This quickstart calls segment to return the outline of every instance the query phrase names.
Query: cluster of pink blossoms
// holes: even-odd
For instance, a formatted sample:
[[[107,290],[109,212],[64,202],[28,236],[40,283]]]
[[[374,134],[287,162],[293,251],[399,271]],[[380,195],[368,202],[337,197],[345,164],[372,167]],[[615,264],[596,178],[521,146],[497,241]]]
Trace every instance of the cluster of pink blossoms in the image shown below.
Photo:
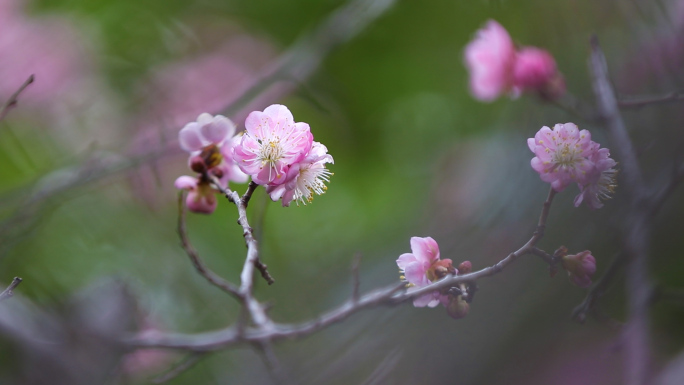
[[[580,190],[574,202],[577,208],[584,201],[591,209],[597,209],[603,206],[602,201],[610,197],[616,186],[616,162],[610,158],[609,149],[601,148],[599,144],[591,140],[591,134],[586,130],[581,130],[573,123],[555,124],[553,130],[545,126],[538,131],[534,138],[528,138],[528,146],[535,156],[531,161],[532,168],[539,173],[542,180],[551,184],[552,188],[559,193],[572,183],[576,183]]]
[[[554,99],[562,95],[565,91],[565,83],[563,77],[557,70],[555,60],[547,51],[534,47],[523,47],[517,50],[509,34],[500,24],[493,20],[489,20],[483,29],[478,30],[475,38],[465,48],[465,63],[470,73],[470,88],[474,97],[482,101],[490,102],[494,100],[504,93],[516,97],[526,91],[533,91],[548,99]]]
[[[265,187],[272,200],[282,199],[282,206],[289,206],[292,201],[307,203],[313,201],[313,193],[322,194],[328,189],[325,185],[332,173],[326,169],[325,164],[334,162],[332,156],[328,154],[325,146],[313,140],[308,124],[300,122],[296,123],[287,107],[280,105],[271,105],[264,110],[251,112],[246,120],[244,134],[235,135],[235,125],[226,117],[219,115],[214,117],[205,113],[200,115],[196,122],[188,123],[179,133],[179,141],[181,148],[190,153],[189,165],[192,170],[198,173],[198,177],[182,176],[175,181],[176,188],[189,190],[186,202],[188,208],[194,212],[210,214],[215,210],[217,203],[215,195],[217,191],[211,177],[218,179],[221,188],[227,188],[229,182],[245,183],[250,176],[254,182]]]
[[[292,113],[284,105],[271,105],[264,110],[251,112],[245,122],[246,131],[234,148],[233,158],[241,170],[252,177],[253,182],[265,186],[273,202],[282,199],[282,206],[289,206],[293,200],[304,204],[312,202],[314,193],[321,195],[328,189],[325,185],[332,173],[324,167],[326,163],[333,163],[333,157],[327,153],[327,148],[320,143],[314,141],[308,123],[295,122]]]
[[[190,190],[186,199],[186,206],[193,212],[209,214],[215,210],[217,203],[215,195],[218,191],[213,186],[209,176],[215,176],[223,188],[227,188],[229,181],[243,183],[248,180],[248,176],[237,167],[232,157],[232,149],[236,142],[235,125],[230,119],[220,115],[212,116],[204,112],[198,117],[197,121],[189,123],[179,132],[179,143],[182,149],[190,153],[188,162],[191,169],[200,174],[196,177],[182,176],[176,179],[175,184],[176,188]]]

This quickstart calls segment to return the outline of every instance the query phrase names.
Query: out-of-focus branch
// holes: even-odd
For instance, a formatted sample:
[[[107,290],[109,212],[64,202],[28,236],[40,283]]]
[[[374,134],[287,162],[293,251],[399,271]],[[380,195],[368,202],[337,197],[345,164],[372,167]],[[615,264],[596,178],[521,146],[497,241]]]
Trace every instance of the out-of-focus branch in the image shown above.
[[[2,292],[0,294],[0,301],[7,299],[13,296],[13,292],[16,287],[23,281],[22,278],[16,277],[15,277],[8,287]]]
[[[230,103],[224,110],[226,116],[234,116],[259,97],[266,94],[271,101],[295,88],[318,68],[323,60],[333,49],[357,36],[363,29],[382,15],[394,4],[397,0],[352,0],[332,13],[313,31],[304,35],[290,48],[285,52],[270,66],[261,72],[254,84],[238,98]],[[280,90],[272,90],[273,86],[283,80],[288,84]],[[267,104],[259,101],[255,103]]]
[[[567,92],[559,98],[553,99],[542,99],[545,101],[549,102],[568,113],[585,121],[590,122],[595,122],[600,120],[600,117],[597,112],[590,106],[584,103],[569,92]]]
[[[608,74],[606,59],[598,43],[598,39],[594,36],[591,41],[590,67],[593,77],[593,86],[598,108],[604,120],[616,154],[622,165],[623,177],[630,202],[623,225],[624,248],[627,255],[627,294],[629,306],[629,317],[623,336],[626,349],[625,376],[628,385],[643,385],[648,383],[651,359],[650,334],[650,324],[648,315],[652,286],[648,278],[648,254],[650,238],[649,211],[641,170],[638,164],[633,145],[619,111],[618,102]]]
[[[259,343],[255,343],[254,347],[260,354],[271,375],[278,385],[283,385],[290,383],[286,372],[276,355],[271,343],[267,341],[262,341]]]
[[[357,253],[354,257],[352,264],[352,280],[353,278],[352,287],[352,301],[358,301],[359,297],[359,289],[360,285],[359,270],[361,258],[361,254]]]
[[[662,206],[672,194],[680,183],[684,180],[684,162],[680,161],[674,165],[672,172],[665,185],[660,190],[653,194],[653,198],[649,200],[650,203],[651,217],[658,213]]]
[[[181,245],[187,254],[196,270],[208,281],[215,286],[237,298],[240,302],[243,299],[237,287],[223,278],[216,274],[206,266],[195,249],[191,245],[187,232],[185,219],[186,215],[185,200],[185,195],[182,190],[178,195],[178,209],[179,211],[177,231],[181,240]]]
[[[182,359],[180,362],[164,373],[152,379],[150,383],[157,384],[161,384],[170,381],[191,368],[207,355],[204,353],[195,353],[193,352]]]
[[[658,104],[663,104],[677,101],[684,100],[684,91],[676,91],[664,95],[656,96],[630,96],[622,95],[618,101],[619,107],[624,108],[640,108],[646,106]]]
[[[572,312],[572,318],[580,322],[584,322],[588,313],[594,310],[598,300],[605,292],[623,265],[624,267],[626,255],[623,253],[617,255],[612,261],[601,277],[593,284],[582,303],[574,308]]]
[[[4,119],[11,108],[17,105],[18,101],[18,96],[32,83],[33,83],[35,78],[34,75],[30,75],[27,80],[23,83],[17,91],[13,94],[10,97],[0,110],[0,121]]]

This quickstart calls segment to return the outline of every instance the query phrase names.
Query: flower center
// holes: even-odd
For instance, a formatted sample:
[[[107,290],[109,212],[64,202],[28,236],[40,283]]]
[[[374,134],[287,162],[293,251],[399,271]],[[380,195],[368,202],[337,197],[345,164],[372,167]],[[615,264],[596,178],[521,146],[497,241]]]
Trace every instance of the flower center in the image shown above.
[[[259,160],[264,164],[269,163],[273,165],[281,159],[283,158],[284,153],[283,149],[280,145],[279,141],[275,140],[270,140],[267,142],[260,142],[261,144],[260,152],[258,156]]]
[[[323,182],[329,182],[329,177],[333,174],[324,167],[317,165],[312,165],[301,170],[297,179],[295,191],[294,200],[299,201],[305,204],[313,202],[314,194],[321,195],[327,191],[327,187]]]
[[[565,167],[572,167],[582,158],[577,154],[580,153],[570,146],[570,144],[565,143],[554,153],[553,160],[558,166]]]

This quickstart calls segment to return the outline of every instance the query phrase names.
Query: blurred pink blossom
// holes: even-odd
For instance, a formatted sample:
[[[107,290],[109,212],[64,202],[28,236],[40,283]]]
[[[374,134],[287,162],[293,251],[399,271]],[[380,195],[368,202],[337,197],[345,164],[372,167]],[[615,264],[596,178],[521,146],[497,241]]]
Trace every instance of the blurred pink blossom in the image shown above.
[[[592,256],[590,251],[587,250],[574,255],[566,255],[562,257],[561,261],[563,268],[567,271],[571,282],[580,287],[585,288],[589,287],[592,284],[591,277],[596,271],[596,259]]]
[[[565,83],[563,77],[557,70],[555,60],[547,51],[534,47],[524,47],[517,52],[514,43],[506,30],[500,24],[493,20],[489,20],[483,28],[477,31],[476,36],[465,48],[465,62],[470,74],[470,91],[476,99],[487,102],[491,102],[500,96],[506,94],[516,97],[523,92],[536,92],[544,98],[554,99],[562,95],[565,91]]]
[[[179,131],[179,144],[182,149],[190,153],[189,165],[192,170],[200,174],[197,178],[182,176],[176,179],[175,184],[176,188],[189,190],[186,202],[187,207],[193,212],[209,214],[213,212],[218,204],[214,195],[218,192],[211,184],[210,176],[216,176],[222,188],[227,188],[230,181],[242,183],[247,181],[248,176],[240,171],[230,155],[233,143],[235,131],[235,126],[232,121],[221,115],[212,116],[207,113],[201,113],[196,121],[188,123]]]
[[[512,73],[515,60],[515,48],[513,42],[508,33],[500,24],[493,20],[489,20],[483,29],[477,30],[476,37],[465,47],[465,63],[470,73],[470,88],[474,97],[479,100],[489,102],[510,91],[513,84]]]
[[[276,104],[268,107],[263,111],[255,111],[249,114],[245,123],[246,131],[234,149],[234,159],[243,172],[251,176],[253,181],[258,184],[278,185],[286,182],[289,168],[303,159],[311,149],[313,138],[308,124],[301,122],[296,123],[290,111],[285,106]]]
[[[397,260],[397,264],[403,275],[403,277],[409,284],[408,292],[410,292],[427,285],[444,277],[448,274],[457,274],[458,271],[452,266],[452,261],[449,259],[440,260],[440,254],[439,247],[436,241],[430,237],[412,237],[410,241],[412,253],[406,253],[401,255]],[[436,291],[431,293],[423,295],[414,299],[413,303],[415,307],[434,307],[441,303],[445,306],[449,305],[449,300],[448,296]]]
[[[562,76],[558,73],[555,60],[547,51],[534,47],[523,47],[517,54],[513,70],[513,86],[516,92],[532,91],[536,91],[545,96],[552,99],[556,98],[565,92],[565,84]]]
[[[528,146],[535,156],[531,161],[532,168],[539,173],[542,180],[551,184],[554,190],[560,192],[573,182],[583,185],[587,183],[588,174],[593,170],[594,165],[590,158],[594,150],[590,133],[586,130],[580,130],[573,122],[564,124],[556,124],[553,130],[546,126],[542,127],[533,138],[528,138]]]
[[[40,103],[62,101],[74,90],[89,72],[89,64],[82,39],[69,20],[55,16],[29,17],[24,14],[16,1],[3,0],[0,10],[0,99],[6,99],[18,89],[31,74],[35,75],[35,82],[22,93],[22,101],[30,103]]]

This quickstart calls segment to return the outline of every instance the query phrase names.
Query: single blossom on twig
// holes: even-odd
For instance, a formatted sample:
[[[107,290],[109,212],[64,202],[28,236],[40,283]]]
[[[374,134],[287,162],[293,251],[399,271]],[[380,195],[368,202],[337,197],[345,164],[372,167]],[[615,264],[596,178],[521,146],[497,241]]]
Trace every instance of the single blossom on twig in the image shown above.
[[[245,124],[246,131],[241,140],[233,149],[233,157],[241,169],[252,177],[255,183],[263,185],[273,201],[282,200],[282,206],[287,207],[293,201],[305,204],[312,202],[314,194],[323,194],[327,189],[326,183],[332,174],[324,165],[334,162],[332,156],[327,153],[327,147],[314,141],[308,124],[301,122],[295,123],[292,114],[284,105],[272,105],[262,111],[254,111],[248,117]]]
[[[397,260],[397,264],[400,269],[402,274],[402,278],[408,282],[408,293],[443,278],[449,274],[455,275],[457,271],[452,265],[452,261],[448,259],[441,260],[439,248],[437,243],[432,237],[412,237],[410,241],[412,253],[406,253],[401,255]],[[413,301],[414,306],[419,307],[429,306],[434,307],[441,303],[445,306],[449,303],[448,296],[437,291],[417,297]]]
[[[546,126],[542,127],[533,138],[528,138],[528,146],[535,156],[531,161],[532,168],[539,173],[542,180],[551,184],[555,191],[562,192],[572,181],[585,185],[587,173],[593,169],[594,165],[589,159],[594,149],[592,146],[591,135],[588,130],[580,130],[573,122],[564,124],[556,124],[552,130]]]
[[[568,273],[571,282],[580,287],[586,288],[592,285],[591,276],[596,272],[596,261],[590,251],[586,250],[577,254],[571,255],[566,255],[561,258],[561,263],[563,267]]]
[[[311,148],[313,140],[308,124],[301,122],[296,123],[289,109],[282,105],[271,105],[263,111],[255,111],[249,114],[245,122],[246,131],[234,148],[233,157],[242,171],[251,176],[254,182],[261,185],[278,185],[286,182],[287,173],[290,167],[304,158]]]

